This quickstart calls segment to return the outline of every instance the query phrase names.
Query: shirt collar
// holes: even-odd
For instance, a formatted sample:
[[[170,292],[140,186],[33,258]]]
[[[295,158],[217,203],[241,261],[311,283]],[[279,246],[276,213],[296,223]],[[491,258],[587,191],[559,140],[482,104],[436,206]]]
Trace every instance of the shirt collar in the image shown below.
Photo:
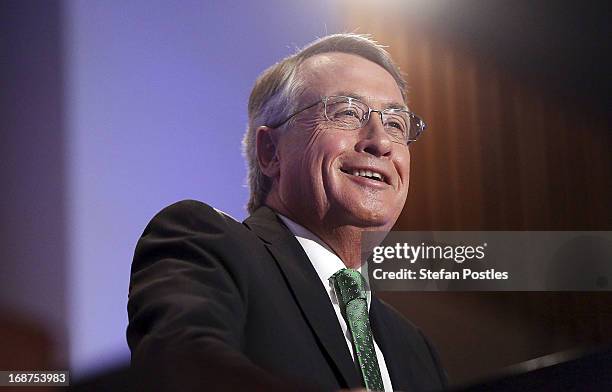
[[[338,271],[346,267],[344,263],[334,252],[329,246],[316,235],[304,227],[281,214],[276,213],[296,238],[304,250],[320,279],[327,288],[330,283],[329,280],[332,275]],[[371,293],[369,290],[366,292],[367,296],[368,307],[369,307],[371,298]]]

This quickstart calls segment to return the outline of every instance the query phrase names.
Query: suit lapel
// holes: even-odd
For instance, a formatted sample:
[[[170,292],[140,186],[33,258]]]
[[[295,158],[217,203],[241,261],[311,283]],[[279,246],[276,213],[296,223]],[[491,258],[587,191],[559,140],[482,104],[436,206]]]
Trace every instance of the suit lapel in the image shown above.
[[[341,376],[346,386],[350,388],[356,388],[361,387],[361,380],[346,344],[345,339],[338,324],[337,317],[326,291],[310,261],[299,243],[291,233],[282,223],[271,209],[263,207],[257,210],[244,223],[264,241],[265,245],[276,261],[286,280],[305,318],[331,360],[336,372]]]
[[[410,380],[412,376],[407,369],[409,369],[405,361],[407,359],[401,357],[398,351],[400,348],[395,345],[390,341],[394,337],[389,335],[390,328],[387,325],[387,321],[384,316],[384,312],[383,305],[379,299],[375,296],[373,291],[372,295],[369,316],[370,314],[370,322],[374,338],[384,356],[391,381],[394,389],[402,390],[406,390],[410,389]]]

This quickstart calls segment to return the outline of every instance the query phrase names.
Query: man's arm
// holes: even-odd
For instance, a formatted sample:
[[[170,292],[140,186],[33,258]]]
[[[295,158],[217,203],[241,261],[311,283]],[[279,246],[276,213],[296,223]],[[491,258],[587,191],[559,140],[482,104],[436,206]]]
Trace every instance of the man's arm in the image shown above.
[[[282,388],[281,382],[251,362],[241,351],[247,304],[247,274],[245,270],[243,250],[232,235],[240,226],[203,203],[192,201],[183,201],[164,209],[149,223],[137,245],[132,267],[128,306],[129,324],[126,337],[132,353],[132,366],[135,373],[135,387],[139,390],[187,390],[201,388],[213,390],[273,390]]]

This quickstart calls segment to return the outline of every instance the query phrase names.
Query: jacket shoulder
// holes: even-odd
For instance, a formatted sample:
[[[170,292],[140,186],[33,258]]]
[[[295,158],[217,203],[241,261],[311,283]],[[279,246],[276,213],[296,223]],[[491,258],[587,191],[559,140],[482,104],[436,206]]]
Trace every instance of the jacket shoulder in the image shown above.
[[[203,202],[195,200],[187,199],[172,204],[164,208],[155,215],[144,230],[143,236],[152,230],[158,225],[170,226],[168,228],[170,231],[174,225],[179,224],[184,228],[189,228],[207,231],[215,231],[224,229],[230,226],[242,226],[240,223],[228,214],[209,205]]]
[[[207,262],[212,262],[227,269],[232,273],[238,275],[240,271],[253,263],[242,263],[249,257],[249,249],[258,248],[259,241],[255,233],[229,215],[202,202],[194,200],[184,200],[172,204],[164,208],[155,215],[146,226],[136,245],[132,267],[132,273],[154,264],[165,263],[188,263],[192,266]]]

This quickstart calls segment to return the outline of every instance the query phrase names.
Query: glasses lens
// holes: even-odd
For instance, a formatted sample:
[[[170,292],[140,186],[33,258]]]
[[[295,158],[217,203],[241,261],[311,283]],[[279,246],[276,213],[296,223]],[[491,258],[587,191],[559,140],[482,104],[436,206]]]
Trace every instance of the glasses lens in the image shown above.
[[[401,110],[397,110],[391,109],[383,112],[383,124],[386,131],[395,141],[403,143],[408,141],[408,134],[410,126],[410,120],[407,114]]]
[[[426,127],[426,125],[422,119],[416,115],[411,112],[409,116],[410,120],[410,128],[408,138],[408,142],[415,141],[422,134]]]
[[[369,106],[351,97],[333,96],[325,99],[325,113],[326,119],[333,122],[335,127],[352,130],[358,129],[364,126],[368,120]],[[416,115],[404,109],[395,109],[393,108],[382,111],[382,119],[384,128],[391,138],[400,143],[409,143],[416,140],[425,129],[425,123]]]
[[[327,119],[334,122],[334,125],[346,129],[359,129],[362,125],[362,121],[369,108],[362,103],[349,97],[330,97],[325,106]]]

